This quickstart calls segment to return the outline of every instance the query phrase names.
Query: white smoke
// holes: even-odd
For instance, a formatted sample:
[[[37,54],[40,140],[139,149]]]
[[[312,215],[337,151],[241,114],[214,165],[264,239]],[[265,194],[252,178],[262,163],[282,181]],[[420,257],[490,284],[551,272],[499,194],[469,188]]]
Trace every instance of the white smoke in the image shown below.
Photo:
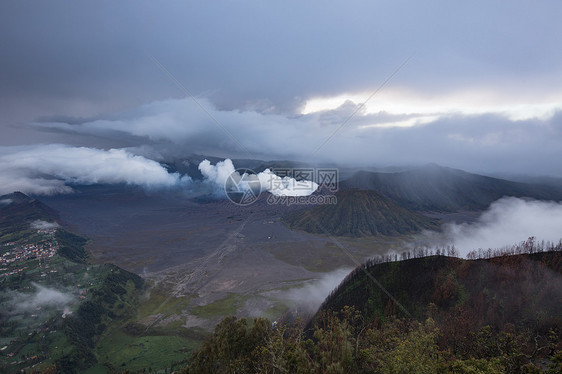
[[[493,248],[491,249],[499,249],[519,243],[533,236],[539,241],[550,241],[556,243],[562,238],[562,203],[547,201],[528,200],[512,197],[504,197],[492,203],[489,209],[481,215],[475,223],[449,224],[444,226],[444,234],[445,240],[454,245],[463,256],[473,250]]]
[[[219,161],[216,165],[212,165],[209,161],[205,159],[200,163],[198,167],[202,174],[206,182],[210,183],[216,190],[218,194],[223,193],[220,191],[224,191],[225,184],[228,177],[235,172],[234,165],[230,159],[226,159],[223,161]]]
[[[57,229],[59,226],[56,222],[49,222],[41,220],[35,220],[30,225],[32,229],[41,230]]]
[[[13,202],[12,199],[1,199],[0,202],[0,206],[5,206],[9,205]]]
[[[61,318],[66,318],[68,316],[72,314],[72,312],[69,307],[65,307],[61,316],[63,317]]]
[[[227,179],[232,175],[237,182],[241,180],[246,181],[238,186],[249,189],[252,182],[259,182],[261,192],[267,191],[276,196],[307,196],[313,193],[318,188],[318,184],[312,181],[300,180],[287,176],[283,177],[277,176],[269,168],[257,174],[246,174],[245,172],[241,175],[236,171],[232,162],[229,158],[212,165],[209,160],[204,160],[199,164],[199,168],[206,182],[211,184],[216,192],[221,195],[224,194],[224,190]]]
[[[349,268],[342,268],[323,274],[321,278],[313,281],[303,287],[289,290],[280,296],[280,298],[287,299],[295,302],[302,312],[307,313],[314,313],[320,306],[327,297],[343,280],[353,269]]]
[[[157,162],[140,156],[134,155],[122,149],[114,149],[106,150],[82,147],[73,147],[62,145],[41,145],[28,147],[0,147],[0,193],[9,193],[15,191],[36,194],[51,194],[72,192],[72,188],[66,184],[91,184],[102,183],[115,184],[122,183],[150,188],[170,187],[187,183],[191,179],[187,176],[181,176],[177,173],[171,174],[161,165]]]

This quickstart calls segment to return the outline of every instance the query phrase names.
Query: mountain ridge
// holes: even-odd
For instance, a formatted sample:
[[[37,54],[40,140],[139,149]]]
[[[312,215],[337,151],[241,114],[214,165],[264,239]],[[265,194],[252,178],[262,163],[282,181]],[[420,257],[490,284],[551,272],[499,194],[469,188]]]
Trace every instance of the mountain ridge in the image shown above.
[[[338,236],[355,236],[353,237],[383,235],[387,236],[407,234],[420,231],[424,229],[438,229],[437,221],[406,209],[396,204],[386,197],[374,191],[350,189],[336,192],[337,204],[322,205],[307,209],[290,212],[281,219],[292,229],[302,230],[312,233],[323,234],[327,233]]]
[[[449,168],[434,164],[430,164],[422,167],[400,172],[387,173],[363,171],[356,172],[352,177],[340,182],[340,189],[356,189],[373,190],[391,199],[406,208],[421,211],[439,211],[482,210],[487,208],[494,201],[504,196],[527,197],[543,200],[562,201],[562,190],[556,187],[511,181],[467,172],[462,170]]]
[[[329,310],[338,311],[346,306],[353,306],[369,319],[387,319],[391,314],[422,319],[430,312],[432,303],[444,314],[463,310],[475,324],[480,326],[489,325],[502,328],[509,323],[519,326],[526,324],[545,328],[562,324],[562,315],[556,301],[562,297],[562,243],[544,252],[540,249],[534,253],[523,244],[519,246],[529,253],[468,260],[459,258],[436,255],[399,261],[368,263],[348,275],[326,299],[318,312]],[[372,282],[373,277],[380,283]]]
[[[5,201],[0,207],[0,237],[10,232],[14,232],[27,230],[32,222],[38,220],[59,222],[60,218],[57,212],[53,209],[39,200],[30,197],[20,192],[13,193],[0,196],[0,201]]]

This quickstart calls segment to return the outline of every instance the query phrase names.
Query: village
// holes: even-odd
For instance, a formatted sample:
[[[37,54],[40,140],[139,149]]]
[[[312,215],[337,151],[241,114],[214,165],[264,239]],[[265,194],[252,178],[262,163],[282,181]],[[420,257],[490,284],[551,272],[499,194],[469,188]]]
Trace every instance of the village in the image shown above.
[[[61,355],[66,345],[64,335],[59,329],[61,325],[60,318],[64,319],[71,315],[80,301],[86,299],[88,288],[97,285],[97,280],[89,275],[91,267],[69,263],[58,254],[59,250],[64,247],[63,242],[59,242],[56,237],[57,227],[34,230],[23,239],[6,242],[0,245],[0,285],[5,284],[9,285],[0,296],[0,303],[4,313],[2,336],[0,340],[0,367],[18,368],[24,371],[31,370],[54,354]],[[38,300],[37,295],[46,289],[52,296],[55,292],[59,300],[57,305]],[[10,304],[10,299],[18,296],[22,308]],[[14,291],[8,290],[15,285]]]
[[[13,275],[21,273],[28,269],[28,260],[36,259],[41,260],[51,258],[56,255],[57,251],[59,250],[59,246],[55,239],[56,228],[51,228],[47,229],[40,229],[36,231],[41,239],[32,244],[27,240],[19,242],[8,242],[3,245],[5,251],[0,257],[0,280],[5,279]],[[51,270],[51,272],[56,272],[56,270]]]

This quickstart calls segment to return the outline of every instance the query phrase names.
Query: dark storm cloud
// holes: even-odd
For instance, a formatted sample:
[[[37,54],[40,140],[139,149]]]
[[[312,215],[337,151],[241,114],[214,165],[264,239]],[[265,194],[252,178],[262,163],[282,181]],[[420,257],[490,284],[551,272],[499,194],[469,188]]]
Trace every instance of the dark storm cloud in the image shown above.
[[[454,89],[465,85],[496,84],[522,79],[528,89],[539,89],[543,80],[551,81],[553,74],[559,83],[562,51],[555,47],[561,27],[557,16],[561,7],[558,2],[510,2],[509,8],[502,2],[460,4],[443,1],[423,2],[282,2],[183,2],[113,1],[89,2],[56,1],[46,2],[2,2],[0,30],[3,57],[1,63],[3,108],[15,118],[27,110],[32,114],[92,115],[171,96],[178,97],[183,95],[149,57],[154,56],[194,93],[210,96],[217,107],[227,109],[255,109],[266,112],[293,111],[307,98],[316,95],[334,95],[342,92],[373,89],[411,54],[412,59],[395,80],[395,84],[429,92]]]
[[[44,143],[63,143],[98,148],[127,148],[157,159],[172,154],[198,152],[239,156],[253,155],[265,158],[315,158],[356,164],[434,162],[479,170],[488,169],[560,173],[560,167],[549,160],[559,154],[560,116],[530,116],[516,120],[502,112],[505,106],[550,104],[549,108],[560,108],[562,77],[562,50],[558,47],[562,26],[558,19],[562,9],[560,2],[496,1],[461,3],[445,1],[271,2],[232,1],[202,2],[99,1],[95,2],[54,1],[46,2],[19,1],[0,3],[0,113],[1,145]],[[395,94],[390,102],[404,104],[399,110],[359,110],[346,127],[317,153],[313,151],[355,111],[360,100],[301,116],[301,111],[312,98],[336,96],[348,93],[368,96],[396,71],[396,75],[370,103],[376,103],[389,89],[427,99],[420,107],[451,98],[443,110],[408,109],[408,97]],[[178,85],[186,87],[239,141],[234,141],[191,100],[176,100],[188,96]],[[463,100],[482,96],[490,94],[490,108],[473,110]],[[42,132],[26,124],[43,117]]]

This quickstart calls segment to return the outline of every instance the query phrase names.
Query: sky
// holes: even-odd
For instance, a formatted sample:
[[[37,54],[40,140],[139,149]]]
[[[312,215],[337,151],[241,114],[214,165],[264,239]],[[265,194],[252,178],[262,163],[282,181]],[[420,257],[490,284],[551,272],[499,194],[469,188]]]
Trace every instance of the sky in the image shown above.
[[[0,2],[0,169],[17,175],[38,175],[77,181],[116,180],[162,185],[182,182],[182,176],[167,173],[154,162],[196,153],[230,158],[287,159],[364,167],[434,163],[475,172],[562,176],[562,48],[561,2],[557,1],[482,1],[466,2],[436,1],[167,1],[19,1]],[[130,165],[147,169],[147,181],[135,181],[133,175],[120,175]],[[93,172],[105,159],[118,160],[98,175]],[[56,158],[56,172],[48,165],[36,165]]]

